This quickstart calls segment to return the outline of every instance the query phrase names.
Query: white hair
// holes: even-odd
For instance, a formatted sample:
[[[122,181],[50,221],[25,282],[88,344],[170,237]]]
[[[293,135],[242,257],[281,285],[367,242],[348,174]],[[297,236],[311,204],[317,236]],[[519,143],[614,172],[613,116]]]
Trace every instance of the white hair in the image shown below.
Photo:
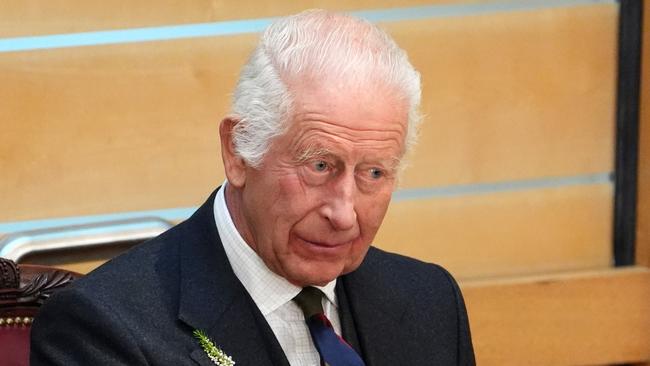
[[[247,63],[243,68],[233,96],[232,117],[238,121],[234,128],[233,137],[235,152],[251,166],[259,167],[272,139],[283,134],[286,130],[291,119],[293,97],[285,81],[303,77],[325,78],[367,87],[369,82],[379,82],[396,90],[400,99],[406,102],[408,109],[408,122],[405,149],[408,152],[417,139],[417,132],[420,119],[419,108],[421,91],[419,74],[409,62],[406,53],[382,30],[370,22],[350,16],[322,10],[310,10],[277,20],[266,29]]]

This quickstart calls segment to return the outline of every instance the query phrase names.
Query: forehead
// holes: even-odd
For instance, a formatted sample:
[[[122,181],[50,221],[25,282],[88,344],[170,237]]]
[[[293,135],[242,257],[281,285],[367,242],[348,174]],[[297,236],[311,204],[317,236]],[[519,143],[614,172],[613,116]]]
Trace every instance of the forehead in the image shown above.
[[[408,110],[406,102],[395,89],[378,83],[370,83],[366,86],[362,85],[347,85],[343,83],[324,82],[318,83],[301,82],[291,85],[293,100],[293,111],[288,133],[299,134],[311,132],[318,133],[322,128],[341,138],[361,142],[366,141],[370,142],[375,139],[384,140],[394,140],[402,149],[407,128]]]

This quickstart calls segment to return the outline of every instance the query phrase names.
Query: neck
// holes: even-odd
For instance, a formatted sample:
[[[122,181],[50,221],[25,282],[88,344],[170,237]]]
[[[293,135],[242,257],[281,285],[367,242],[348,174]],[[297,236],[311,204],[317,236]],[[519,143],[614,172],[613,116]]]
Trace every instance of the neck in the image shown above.
[[[257,251],[253,239],[251,235],[243,212],[242,197],[242,190],[226,183],[224,195],[228,211],[237,230],[248,246],[249,245],[256,253]]]

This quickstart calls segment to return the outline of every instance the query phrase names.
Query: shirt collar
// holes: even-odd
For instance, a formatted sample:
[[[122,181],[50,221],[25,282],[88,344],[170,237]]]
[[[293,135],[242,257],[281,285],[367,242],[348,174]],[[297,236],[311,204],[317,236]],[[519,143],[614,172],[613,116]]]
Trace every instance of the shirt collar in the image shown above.
[[[301,287],[295,286],[282,277],[271,271],[257,254],[244,240],[234,225],[227,206],[224,193],[228,182],[224,182],[216,195],[214,202],[214,212],[215,222],[226,254],[235,274],[248,292],[264,316],[274,311],[291,300],[301,291]],[[336,279],[323,286],[317,286],[325,295],[328,301],[335,306],[337,304],[335,291]]]

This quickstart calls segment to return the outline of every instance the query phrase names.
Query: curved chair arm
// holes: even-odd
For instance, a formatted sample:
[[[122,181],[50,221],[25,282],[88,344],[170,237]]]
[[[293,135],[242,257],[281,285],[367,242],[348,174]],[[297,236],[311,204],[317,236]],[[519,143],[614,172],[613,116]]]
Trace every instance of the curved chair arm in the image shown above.
[[[33,265],[19,265],[7,258],[0,258],[0,315],[4,315],[0,319],[0,325],[7,325],[7,321],[12,321],[11,317],[3,317],[18,311],[20,315],[32,314],[28,310],[38,308],[52,293],[60,288],[64,287],[82,275],[78,273],[47,266]],[[20,322],[22,318],[20,316],[15,319],[16,324]]]
[[[119,242],[145,240],[157,236],[171,227],[173,223],[154,217],[145,217],[141,218],[129,219],[86,224],[82,225],[67,226],[12,233],[0,239],[0,257],[5,257],[17,262],[23,257],[29,254],[61,250],[100,246]]]

